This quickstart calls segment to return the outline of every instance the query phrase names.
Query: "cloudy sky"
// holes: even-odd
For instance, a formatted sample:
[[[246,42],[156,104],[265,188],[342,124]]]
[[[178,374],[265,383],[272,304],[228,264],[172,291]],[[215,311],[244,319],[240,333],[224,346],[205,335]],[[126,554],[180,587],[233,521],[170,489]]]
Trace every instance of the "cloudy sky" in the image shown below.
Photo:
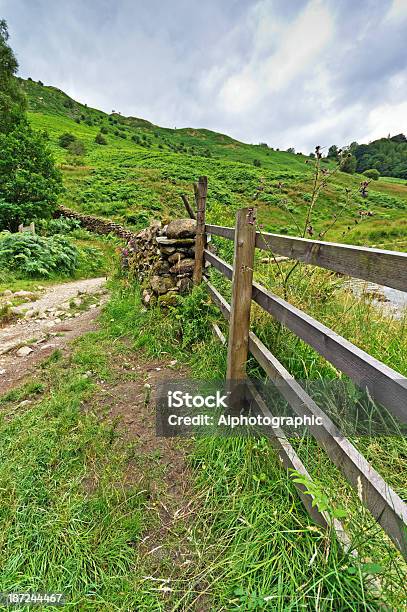
[[[50,0],[0,0],[0,16],[8,21],[12,44],[20,64],[20,75],[59,87],[77,100],[109,112],[114,109],[128,115],[138,116],[167,127],[204,127],[229,134],[246,142],[267,142],[272,146],[310,152],[315,145],[346,144],[354,140],[364,142],[392,133],[407,132],[407,0],[72,0],[65,2]]]

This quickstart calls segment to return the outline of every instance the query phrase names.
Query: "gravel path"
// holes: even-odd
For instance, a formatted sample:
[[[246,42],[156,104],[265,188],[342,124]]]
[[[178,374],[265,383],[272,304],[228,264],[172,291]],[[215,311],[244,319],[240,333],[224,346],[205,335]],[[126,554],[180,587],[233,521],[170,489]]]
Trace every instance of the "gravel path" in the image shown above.
[[[28,310],[36,311],[35,317],[29,318],[22,318],[0,330],[0,395],[10,389],[34,369],[36,364],[58,348],[64,348],[68,341],[94,328],[94,321],[100,310],[101,305],[106,301],[105,277],[75,281],[52,286],[48,288],[38,300],[20,305],[15,309],[22,313]],[[62,320],[54,315],[59,313],[57,308],[82,294],[94,295],[98,297],[99,306],[93,304],[88,310],[79,312],[73,317]],[[17,356],[18,349],[23,346],[27,346],[32,350],[27,356]],[[55,313],[46,313],[50,309],[54,309]]]

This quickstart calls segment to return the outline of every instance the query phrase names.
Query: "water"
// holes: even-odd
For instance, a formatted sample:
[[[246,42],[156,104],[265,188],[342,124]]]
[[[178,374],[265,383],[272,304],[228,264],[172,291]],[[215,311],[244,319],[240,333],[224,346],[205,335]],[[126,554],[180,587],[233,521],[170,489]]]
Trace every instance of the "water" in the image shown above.
[[[365,281],[358,279],[352,279],[345,282],[343,286],[350,288],[353,294],[358,297],[371,300],[373,304],[381,308],[386,313],[395,318],[400,319],[406,311],[407,305],[407,292],[400,291],[392,288]]]

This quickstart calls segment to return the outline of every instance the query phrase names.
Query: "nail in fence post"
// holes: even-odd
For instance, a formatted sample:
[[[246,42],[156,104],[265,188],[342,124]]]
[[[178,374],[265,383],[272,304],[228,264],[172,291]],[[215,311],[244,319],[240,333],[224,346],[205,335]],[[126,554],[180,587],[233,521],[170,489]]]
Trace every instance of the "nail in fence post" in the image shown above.
[[[197,216],[196,214],[197,222],[195,248],[195,261],[193,277],[194,284],[197,285],[202,282],[204,249],[206,244],[205,225],[205,215],[207,191],[207,176],[203,176],[199,178],[198,184],[194,184],[196,204],[197,204]]]
[[[256,215],[256,209],[250,208],[245,208],[237,211],[236,217],[232,287],[232,293],[230,317],[227,363],[227,379],[231,381],[242,380],[246,378],[246,365],[248,354],[248,350],[253,271],[256,233],[255,221]]]

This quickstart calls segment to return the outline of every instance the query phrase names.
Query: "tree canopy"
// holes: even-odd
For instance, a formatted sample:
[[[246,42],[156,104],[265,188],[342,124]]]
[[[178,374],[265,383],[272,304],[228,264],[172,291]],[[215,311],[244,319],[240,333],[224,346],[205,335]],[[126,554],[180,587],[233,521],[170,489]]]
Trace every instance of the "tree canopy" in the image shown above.
[[[392,137],[379,139],[368,144],[358,145],[354,152],[357,162],[356,171],[362,173],[370,169],[375,169],[379,171],[381,175],[390,176],[407,179],[407,140],[403,133]]]
[[[21,91],[17,80],[15,77],[18,67],[18,63],[14,54],[8,43],[9,36],[5,20],[0,20],[0,132],[5,132],[9,131],[19,122],[24,119],[25,101],[25,97]]]
[[[0,196],[0,229],[16,230],[19,223],[32,221],[37,218],[50,216],[55,208],[62,183],[59,171],[55,168],[53,159],[47,145],[46,137],[32,130],[25,115],[25,97],[20,88],[16,75],[18,64],[14,54],[8,43],[9,36],[6,21],[0,20]]]

